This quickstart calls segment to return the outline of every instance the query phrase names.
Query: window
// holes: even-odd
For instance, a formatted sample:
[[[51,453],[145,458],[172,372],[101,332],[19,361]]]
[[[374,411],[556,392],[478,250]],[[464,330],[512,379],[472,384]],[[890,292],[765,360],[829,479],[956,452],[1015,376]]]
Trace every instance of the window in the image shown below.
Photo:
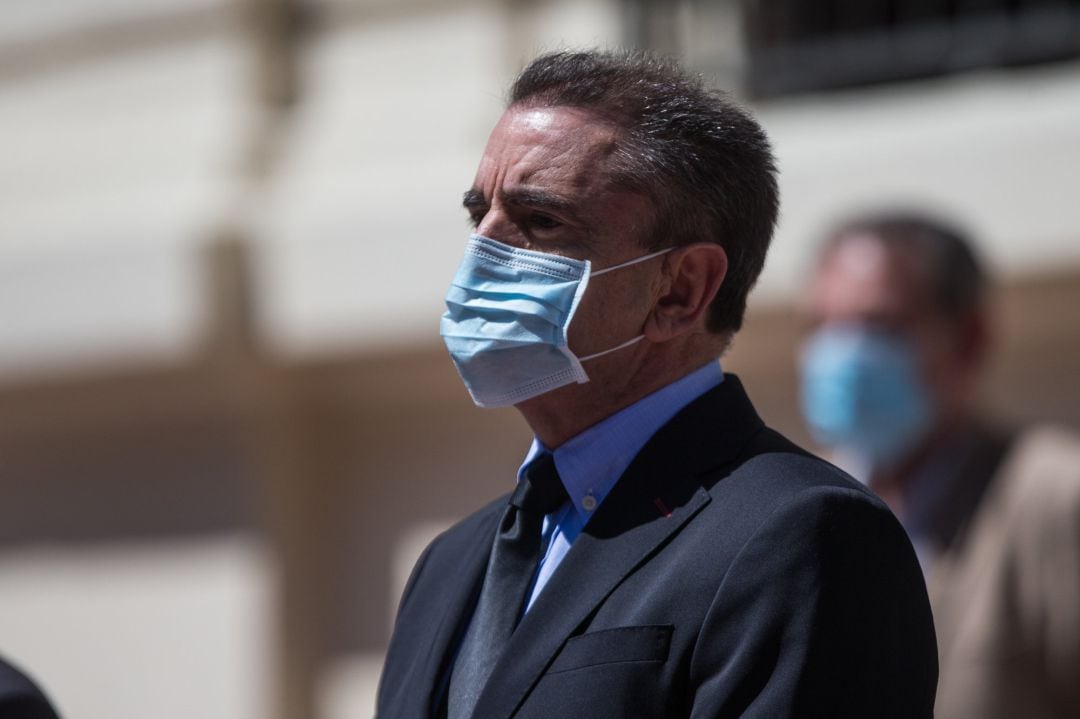
[[[695,57],[731,57],[731,27],[712,26],[715,19],[726,18],[725,26],[734,22],[740,30],[738,76],[745,92],[760,97],[928,77],[986,67],[1006,67],[1080,57],[1080,0],[627,0],[629,15],[638,26],[630,30],[637,44],[682,55],[694,66]],[[699,67],[708,72],[726,72],[733,64],[729,61],[726,67]],[[712,47],[722,42],[727,51]]]

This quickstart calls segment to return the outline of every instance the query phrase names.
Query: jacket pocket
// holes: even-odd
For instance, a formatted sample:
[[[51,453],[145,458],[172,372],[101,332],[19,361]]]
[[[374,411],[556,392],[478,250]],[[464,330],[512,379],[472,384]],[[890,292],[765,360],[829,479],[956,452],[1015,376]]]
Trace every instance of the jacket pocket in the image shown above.
[[[569,639],[548,670],[547,674],[569,671],[597,665],[624,662],[646,662],[667,660],[674,625],[650,625],[644,626],[621,627],[583,634]]]

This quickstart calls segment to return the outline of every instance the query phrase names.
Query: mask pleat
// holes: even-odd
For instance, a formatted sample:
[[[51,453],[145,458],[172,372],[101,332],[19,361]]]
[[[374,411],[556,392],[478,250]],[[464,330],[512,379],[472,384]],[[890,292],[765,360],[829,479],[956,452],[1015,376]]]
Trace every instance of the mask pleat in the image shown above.
[[[447,310],[442,318],[440,330],[453,361],[476,404],[486,407],[498,407],[517,403],[570,383],[589,381],[580,361],[568,348],[567,332],[584,289],[590,266],[589,262],[515,247],[473,235],[445,299]],[[656,256],[655,252],[639,261]]]

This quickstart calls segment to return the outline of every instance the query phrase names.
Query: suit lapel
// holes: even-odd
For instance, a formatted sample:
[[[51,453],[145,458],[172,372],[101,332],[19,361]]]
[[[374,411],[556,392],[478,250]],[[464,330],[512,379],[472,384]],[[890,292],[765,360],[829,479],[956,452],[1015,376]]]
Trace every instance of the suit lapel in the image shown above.
[[[509,661],[499,661],[477,705],[474,716],[495,719],[505,719],[514,713],[563,645],[631,572],[649,560],[711,500],[700,474],[734,461],[750,436],[763,426],[735,378],[729,375],[724,383],[689,405],[646,444],[572,547],[518,627],[505,651]]]

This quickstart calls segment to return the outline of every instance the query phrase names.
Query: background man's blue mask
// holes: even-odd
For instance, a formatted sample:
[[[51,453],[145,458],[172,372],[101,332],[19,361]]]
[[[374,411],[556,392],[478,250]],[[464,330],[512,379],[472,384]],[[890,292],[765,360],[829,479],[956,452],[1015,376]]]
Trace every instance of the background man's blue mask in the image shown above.
[[[803,414],[814,437],[821,444],[855,453],[873,466],[888,465],[914,446],[928,427],[931,419],[931,404],[921,379],[916,354],[908,341],[883,331],[855,326],[820,328],[806,343],[801,356],[802,404]]]

